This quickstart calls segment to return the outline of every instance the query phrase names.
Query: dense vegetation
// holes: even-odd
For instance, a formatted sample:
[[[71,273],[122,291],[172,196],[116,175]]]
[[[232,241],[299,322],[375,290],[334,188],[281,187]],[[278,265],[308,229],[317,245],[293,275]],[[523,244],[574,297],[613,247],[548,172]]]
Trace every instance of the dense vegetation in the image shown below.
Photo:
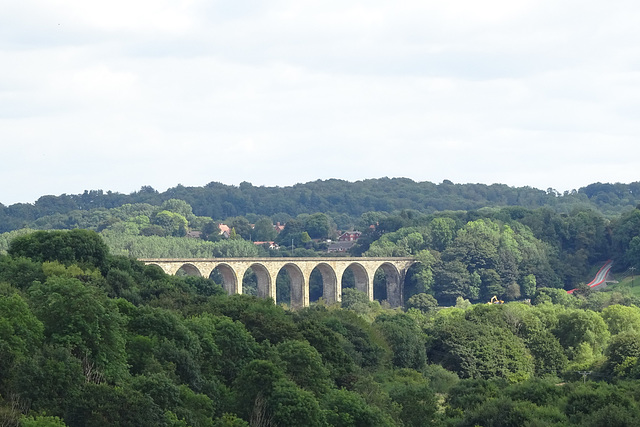
[[[637,268],[640,257],[640,210],[633,208],[616,217],[610,218],[593,209],[576,207],[569,213],[560,213],[549,207],[530,209],[515,206],[511,207],[488,207],[472,211],[448,211],[427,213],[411,210],[392,212],[366,212],[356,219],[353,228],[365,231],[349,254],[357,256],[414,256],[421,262],[407,277],[406,299],[417,293],[432,294],[440,304],[453,305],[458,296],[473,301],[488,301],[494,294],[505,300],[529,299],[538,288],[572,289],[589,280],[606,259],[614,259],[616,272],[625,272],[629,267]],[[80,228],[98,231],[113,254],[142,258],[256,257],[261,256],[328,256],[326,238],[335,238],[338,232],[337,218],[325,213],[302,214],[288,218],[284,230],[278,234],[274,229],[275,217],[251,215],[230,217],[222,220],[232,228],[230,239],[221,239],[216,219],[194,215],[192,206],[182,200],[170,199],[157,206],[145,203],[129,204],[110,209],[94,209],[40,218],[29,225],[34,228],[51,229]],[[22,229],[0,234],[0,253],[6,252],[11,240],[32,230]],[[252,244],[256,241],[275,241],[283,246],[279,250],[269,250],[264,246]],[[200,238],[190,238],[186,234],[198,230]]]
[[[502,186],[437,184],[387,178],[350,183],[333,179],[283,188],[254,187],[246,182],[237,187],[213,183],[201,188],[176,187],[161,194],[148,187],[130,195],[94,191],[76,196],[44,196],[34,204],[0,205],[0,306],[0,425],[46,426],[161,425],[173,426],[312,425],[364,426],[375,425],[506,425],[638,425],[640,409],[640,301],[636,292],[594,292],[583,285],[607,259],[613,259],[618,278],[640,267],[640,211],[637,207],[640,184],[595,184],[568,193]],[[344,275],[342,304],[327,306],[321,301],[322,275],[310,275],[311,308],[288,312],[288,275],[279,275],[276,285],[279,305],[247,295],[226,296],[219,285],[221,277],[168,277],[157,268],[137,263],[135,257],[328,256],[326,240],[353,228],[364,232],[349,254],[355,256],[412,256],[421,261],[409,270],[405,283],[405,311],[388,309],[353,289],[353,276]],[[374,296],[384,298],[384,274],[375,275]],[[245,292],[255,291],[255,276],[249,273],[243,278]],[[282,249],[272,250],[253,241],[277,241]],[[230,238],[220,238],[218,223],[230,226]],[[484,305],[493,295],[510,302],[503,305]],[[278,234],[273,225],[278,222],[287,225]],[[565,291],[577,287],[573,296]]]
[[[246,182],[233,186],[212,182],[203,187],[186,187],[179,185],[161,193],[148,186],[128,195],[98,190],[86,191],[80,195],[43,196],[33,204],[20,203],[9,206],[0,205],[0,233],[29,226],[41,218],[47,217],[48,228],[88,228],[99,225],[107,216],[104,211],[125,205],[146,204],[157,206],[171,199],[185,200],[192,207],[194,215],[216,219],[250,215],[275,217],[275,221],[286,222],[289,218],[306,213],[324,212],[331,216],[341,229],[347,229],[365,212],[392,212],[406,209],[429,213],[448,210],[475,210],[483,207],[518,206],[533,209],[545,206],[566,214],[576,208],[590,208],[609,216],[615,216],[640,204],[640,182],[628,184],[607,184],[597,183],[561,194],[550,188],[545,191],[528,187],[515,188],[500,184],[455,184],[446,180],[440,184],[417,182],[404,178],[383,178],[349,182],[335,179],[298,184],[290,187],[258,187]]]
[[[535,290],[530,304],[515,302],[502,305],[470,304],[460,297],[455,308],[437,309],[432,297],[420,292],[412,298],[407,311],[385,309],[352,289],[345,290],[342,307],[318,304],[294,313],[268,301],[245,295],[226,296],[219,285],[206,278],[167,276],[154,266],[145,266],[128,257],[112,255],[100,236],[91,230],[28,233],[13,239],[5,256],[0,254],[0,418],[2,425],[45,426],[269,426],[409,426],[638,425],[640,418],[640,312],[633,297],[617,293],[579,291],[575,297],[559,289],[545,288]],[[461,228],[451,242],[440,247],[443,259],[459,247],[453,241],[468,234],[485,233],[489,239],[512,240],[524,247],[532,242],[528,233],[496,226],[496,220],[475,220]],[[388,236],[393,245],[412,234]]]

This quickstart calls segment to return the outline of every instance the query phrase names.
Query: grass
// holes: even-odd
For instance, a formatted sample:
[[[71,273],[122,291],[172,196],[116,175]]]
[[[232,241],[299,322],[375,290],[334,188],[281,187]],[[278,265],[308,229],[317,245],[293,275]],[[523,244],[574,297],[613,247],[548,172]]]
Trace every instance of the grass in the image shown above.
[[[608,292],[617,291],[623,293],[628,293],[634,296],[640,297],[640,275],[635,275],[632,282],[632,277],[630,276],[620,279],[619,283],[613,283],[607,284],[605,291]]]

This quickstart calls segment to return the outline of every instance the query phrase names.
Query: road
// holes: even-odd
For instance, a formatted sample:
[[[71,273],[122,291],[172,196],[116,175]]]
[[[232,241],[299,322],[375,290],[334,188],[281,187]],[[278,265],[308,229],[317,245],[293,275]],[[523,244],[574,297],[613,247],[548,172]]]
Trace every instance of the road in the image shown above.
[[[593,280],[587,284],[590,288],[595,289],[605,284],[606,279],[609,272],[612,266],[613,262],[612,260],[608,260],[598,272]],[[568,290],[567,293],[572,294],[576,289]]]

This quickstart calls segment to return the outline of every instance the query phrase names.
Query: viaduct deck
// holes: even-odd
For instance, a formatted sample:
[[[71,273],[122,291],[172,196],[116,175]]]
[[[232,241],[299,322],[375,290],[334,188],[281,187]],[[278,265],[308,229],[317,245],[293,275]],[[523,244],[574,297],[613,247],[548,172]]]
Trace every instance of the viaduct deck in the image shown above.
[[[376,271],[381,268],[386,273],[387,301],[394,307],[403,305],[404,280],[407,270],[418,261],[412,258],[404,257],[377,258],[371,257],[333,257],[295,258],[210,258],[188,259],[139,259],[146,264],[159,266],[167,274],[174,275],[180,270],[189,275],[209,277],[214,270],[218,270],[223,278],[223,286],[229,294],[242,293],[242,279],[247,270],[251,269],[257,277],[258,296],[276,300],[276,276],[284,268],[289,275],[291,283],[291,307],[296,308],[309,306],[309,279],[312,272],[317,269],[322,276],[323,286],[323,298],[329,303],[341,301],[343,275],[348,268],[354,273],[356,289],[366,293],[370,300],[373,300],[373,279]]]

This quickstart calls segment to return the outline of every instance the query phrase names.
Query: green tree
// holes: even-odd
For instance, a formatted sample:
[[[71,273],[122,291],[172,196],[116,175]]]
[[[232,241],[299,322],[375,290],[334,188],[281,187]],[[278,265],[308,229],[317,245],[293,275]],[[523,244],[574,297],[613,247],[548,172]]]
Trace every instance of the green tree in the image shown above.
[[[292,382],[281,380],[275,383],[273,391],[268,403],[271,414],[272,425],[297,427],[302,425],[313,427],[326,425],[324,415],[320,409],[318,402],[310,392],[298,388]]]
[[[535,275],[531,274],[525,276],[522,281],[522,289],[523,293],[527,298],[531,298],[535,295],[536,289],[536,279]]]
[[[343,389],[334,389],[325,394],[321,403],[328,424],[334,426],[340,427],[363,426],[394,426],[395,424],[392,419],[376,407],[368,405],[365,401],[359,394]]]
[[[323,213],[316,213],[311,215],[305,220],[304,225],[304,229],[312,239],[325,239],[329,237],[330,230],[331,228],[329,219],[327,215]]]
[[[640,333],[633,331],[626,331],[620,333],[612,338],[606,350],[607,360],[604,369],[607,373],[622,377],[636,376],[639,372],[638,365],[638,360],[640,360]]]
[[[569,309],[558,316],[558,324],[553,332],[558,338],[563,347],[566,349],[570,358],[576,358],[581,344],[585,344],[589,346],[595,356],[602,354],[607,344],[610,334],[606,324],[601,316],[597,313],[590,310]]]
[[[85,372],[88,376],[91,371],[103,372],[108,379],[118,379],[126,372],[123,328],[123,319],[112,300],[108,300],[104,294],[94,287],[86,285],[77,279],[52,276],[43,283],[35,283],[29,290],[29,296],[34,308],[34,312],[44,325],[44,334],[48,343],[68,347],[75,356],[85,361]]]
[[[434,248],[439,251],[444,251],[450,244],[453,240],[455,235],[456,226],[455,219],[444,217],[436,217],[429,224],[433,241]]]
[[[42,416],[33,416],[22,418],[20,421],[20,426],[23,427],[68,427],[61,418],[54,416]]]
[[[439,317],[428,333],[433,337],[429,346],[428,353],[430,359],[455,372],[462,378],[504,378],[512,382],[522,381],[532,376],[534,367],[534,361],[522,340],[505,328],[488,324],[474,322],[458,318],[447,318]]]
[[[630,307],[619,305],[611,305],[602,310],[601,315],[607,326],[610,333],[614,335],[627,331],[640,332],[640,309],[634,306]]]
[[[437,267],[434,274],[435,278],[433,287],[436,298],[445,305],[452,305],[457,297],[465,297],[469,298],[470,294],[470,276],[465,264],[458,260],[453,260]]]
[[[13,387],[12,391],[19,394],[22,398],[29,401],[31,410],[48,413],[54,415],[63,415],[64,408],[68,406],[72,400],[78,396],[87,380],[96,380],[90,376],[87,379],[86,363],[84,367],[81,360],[71,354],[71,350],[60,346],[45,345],[32,352],[28,358],[24,358],[14,366],[12,372],[6,378],[12,378]]]
[[[256,422],[263,422],[272,416],[269,406],[270,399],[273,395],[278,382],[285,380],[285,374],[273,362],[264,360],[251,360],[242,370],[234,382],[234,388],[237,394],[236,402],[237,408],[236,413],[246,420],[251,420],[252,424]]]
[[[247,241],[256,240],[252,235],[253,231],[252,227],[248,220],[245,217],[239,216],[238,217],[234,217],[226,219],[226,223],[232,231],[235,230],[235,232],[238,236]]]
[[[92,231],[75,229],[70,231],[40,231],[15,238],[11,243],[8,252],[12,257],[26,257],[36,261],[58,261],[66,265],[74,264],[88,265],[98,267],[104,266],[109,252],[107,247],[98,234]]]
[[[160,207],[160,211],[169,211],[180,215],[185,218],[189,222],[194,221],[196,218],[193,212],[192,207],[188,203],[183,200],[177,199],[169,199],[162,203]]]
[[[427,312],[435,310],[438,306],[438,301],[432,296],[428,294],[422,293],[418,293],[420,294],[413,295],[407,302],[406,306],[408,309],[413,308],[417,309],[423,312]]]
[[[277,235],[276,231],[272,222],[270,218],[264,217],[256,221],[253,231],[253,241],[274,241]]]
[[[388,315],[383,314],[375,318],[374,325],[380,330],[392,349],[393,351],[393,365],[400,368],[410,368],[418,370],[422,369],[426,365],[425,338],[414,319],[405,314]]]
[[[71,426],[79,426],[98,427],[108,425],[151,427],[161,426],[165,425],[162,412],[150,397],[128,387],[113,387],[106,384],[85,384],[81,395],[71,401],[64,419]]]
[[[323,364],[322,358],[316,349],[304,341],[295,341],[291,340],[282,342],[276,347],[279,360],[283,363],[285,372],[290,379],[302,388],[311,391],[317,396],[324,394],[330,388],[329,373]]]
[[[153,220],[154,223],[162,227],[167,235],[180,237],[186,235],[188,227],[188,222],[186,218],[180,214],[166,210],[162,210],[156,214]]]
[[[435,393],[431,388],[426,380],[417,372],[414,373],[408,370],[403,370],[392,379],[395,380],[388,385],[388,392],[392,400],[401,406],[399,417],[404,426],[413,426],[438,425],[438,421],[436,414],[438,407]]]

